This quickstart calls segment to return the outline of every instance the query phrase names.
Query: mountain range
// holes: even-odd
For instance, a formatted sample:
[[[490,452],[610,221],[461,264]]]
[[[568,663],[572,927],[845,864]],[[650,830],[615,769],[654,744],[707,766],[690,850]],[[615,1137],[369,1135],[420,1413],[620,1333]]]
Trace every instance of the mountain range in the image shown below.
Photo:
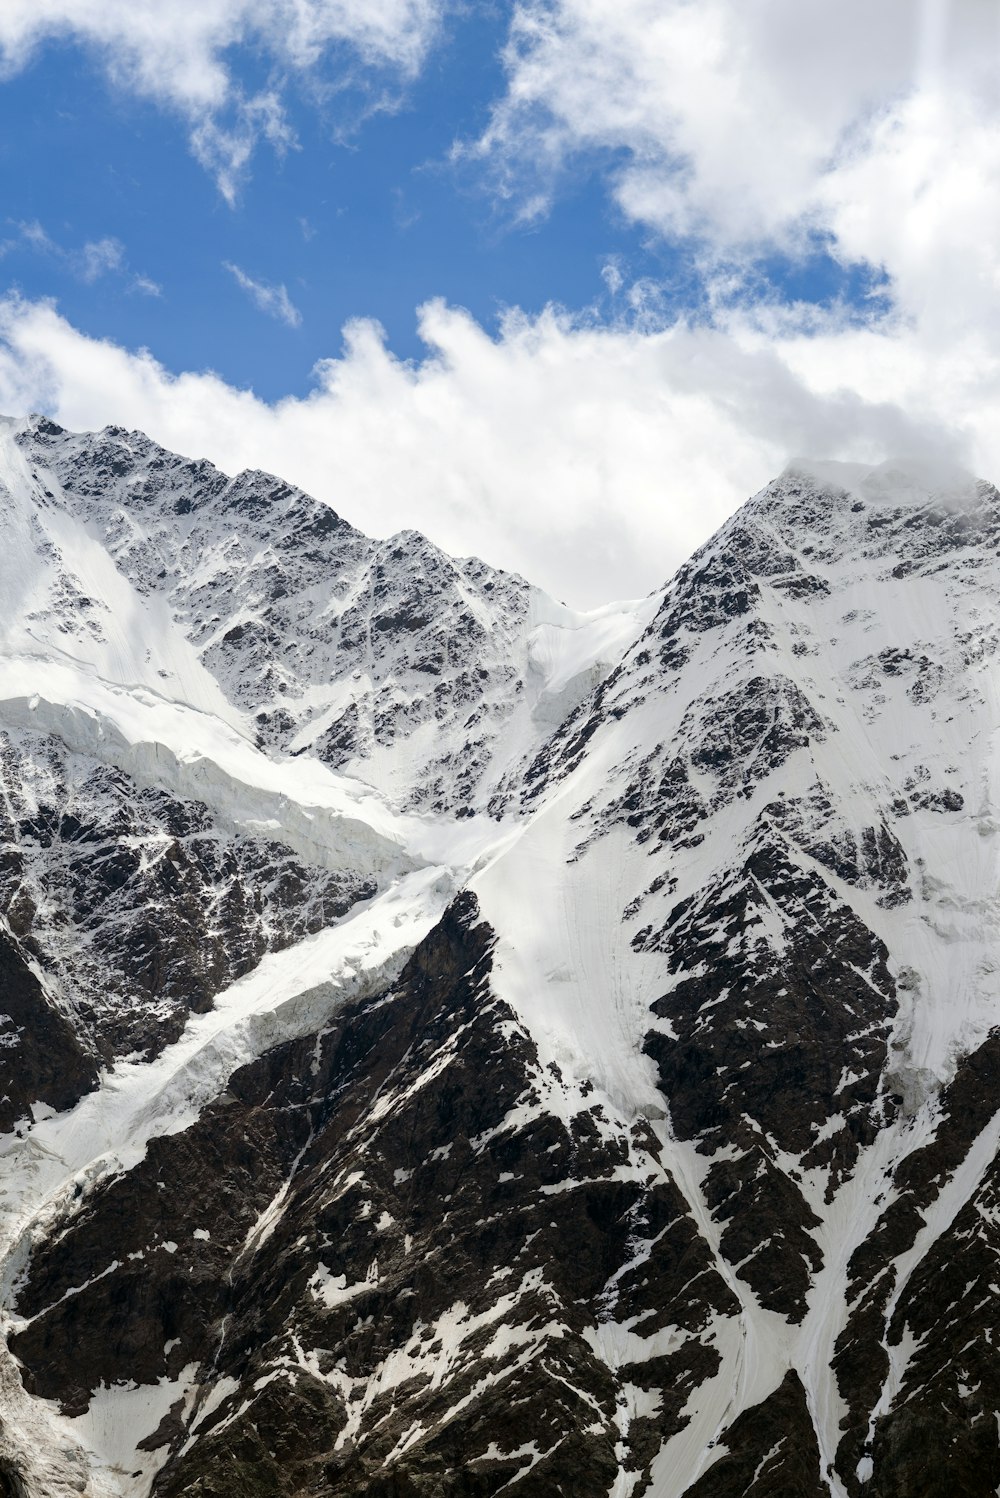
[[[994,1498],[1000,1484],[1000,494],[992,485],[926,464],[792,464],[649,598],[581,614],[482,560],[449,558],[417,531],[372,541],[323,504],[264,472],[228,476],[119,428],[77,435],[38,416],[0,426],[0,1498],[493,1498]]]

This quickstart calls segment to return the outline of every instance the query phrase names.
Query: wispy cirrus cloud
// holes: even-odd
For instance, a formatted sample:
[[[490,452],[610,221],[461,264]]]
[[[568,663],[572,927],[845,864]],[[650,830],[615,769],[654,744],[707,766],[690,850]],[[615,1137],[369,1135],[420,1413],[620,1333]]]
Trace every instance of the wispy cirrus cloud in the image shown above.
[[[267,282],[254,279],[236,264],[226,261],[223,265],[258,310],[292,328],[299,328],[302,320],[300,312],[291,301],[284,284]]]
[[[60,256],[65,252],[54,242],[41,224],[37,220],[17,222],[16,227],[20,240],[37,252],[54,254]]]
[[[232,100],[226,116],[209,113],[192,126],[190,138],[192,151],[197,160],[213,177],[220,193],[230,206],[235,205],[255,150],[261,141],[268,143],[279,157],[298,146],[295,133],[286,117],[281,99],[273,89],[245,98],[239,94]]]
[[[38,49],[51,40],[75,41],[97,57],[116,86],[172,110],[186,121],[192,153],[213,176],[224,198],[233,204],[261,140],[282,152],[295,142],[281,92],[288,80],[300,77],[339,85],[354,72],[406,81],[415,77],[434,39],[449,0],[197,0],[5,0],[0,9],[0,73],[14,74],[25,67]],[[272,80],[262,88],[251,86],[240,74],[240,49],[250,50],[268,66]]]
[[[99,240],[86,242],[81,249],[70,256],[75,266],[79,278],[87,284],[92,284],[107,274],[122,271],[125,259],[124,245],[115,237],[105,237]]]
[[[145,274],[131,269],[124,244],[116,236],[104,236],[99,239],[86,241],[80,247],[67,247],[53,238],[38,220],[15,222],[14,234],[0,242],[0,256],[19,249],[45,256],[59,264],[75,279],[87,285],[93,285],[107,276],[126,278],[128,291],[154,297],[162,297],[162,287]]]
[[[163,294],[163,287],[151,278],[142,274],[133,275],[127,287],[128,292],[153,298],[160,298]]]

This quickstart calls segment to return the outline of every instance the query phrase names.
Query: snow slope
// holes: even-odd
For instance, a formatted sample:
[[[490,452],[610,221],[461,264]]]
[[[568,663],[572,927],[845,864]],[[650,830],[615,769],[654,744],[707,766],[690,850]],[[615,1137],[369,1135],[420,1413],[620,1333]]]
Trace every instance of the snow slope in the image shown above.
[[[616,1108],[656,1116],[657,1076],[649,1052],[669,1062],[659,1079],[675,1124],[659,1124],[679,1182],[742,1303],[742,1335],[728,1346],[721,1382],[730,1389],[722,1426],[775,1392],[790,1367],[801,1380],[830,1492],[848,1492],[834,1469],[846,1409],[832,1366],[857,1291],[848,1268],[897,1195],[894,1179],[908,1156],[933,1142],[939,1118],[937,1095],[1000,1022],[998,951],[1000,715],[996,687],[998,494],[988,486],[888,465],[874,470],[797,466],[747,505],[676,578],[648,631],[529,769],[520,804],[530,815],[518,837],[474,883],[485,915],[501,934],[498,987],[561,1068],[596,1081]],[[814,887],[801,912],[832,927],[851,917],[868,938],[860,974],[874,1004],[821,1060],[842,1074],[822,1113],[808,1120],[794,1084],[775,1097],[745,1096],[722,1128],[691,1130],[689,1098],[670,1098],[674,1070],[732,1050],[732,1032],[713,1037],[713,1012],[758,1039],[722,1071],[722,1099],[743,1089],[740,1073],[791,1044],[786,1008],[773,1020],[764,975],[818,962],[796,910],[761,877],[780,849],[782,886],[797,879]],[[712,1214],[722,1176],[760,1152],[779,1183],[756,1231],[782,1235],[756,1247],[759,1281],[748,1285],[749,1263],[725,1244],[734,1204],[730,1186]],[[995,1118],[972,1144],[968,1179],[957,1174],[928,1221],[948,1221],[979,1185],[983,1161],[995,1158]],[[807,1270],[791,1326],[777,1281],[791,1266],[786,1244],[805,1221]],[[672,1498],[706,1469],[703,1447],[682,1480],[677,1456],[679,1436],[650,1491]],[[747,853],[755,896],[735,927],[722,891]],[[688,987],[697,977],[701,1002],[693,1018],[678,1004],[694,1043],[671,1017],[670,991]],[[939,1230],[926,1228],[900,1260],[898,1286]],[[739,1009],[726,1009],[727,978],[746,984]],[[663,1018],[656,1046],[644,1046],[652,1005]],[[677,914],[693,905],[703,926],[684,931]],[[849,1095],[868,1073],[866,1105]],[[686,1060],[670,1060],[680,1029]],[[759,1270],[769,1251],[776,1262],[772,1277]]]

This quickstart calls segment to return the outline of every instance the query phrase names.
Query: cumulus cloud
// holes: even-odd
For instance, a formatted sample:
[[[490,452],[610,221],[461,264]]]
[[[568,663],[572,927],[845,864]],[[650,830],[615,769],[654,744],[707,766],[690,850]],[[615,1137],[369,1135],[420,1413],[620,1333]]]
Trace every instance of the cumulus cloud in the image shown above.
[[[301,314],[291,301],[284,284],[273,284],[253,279],[238,266],[230,262],[223,262],[224,266],[230,273],[258,310],[294,329],[301,325]]]
[[[209,457],[228,471],[261,466],[304,486],[372,535],[419,527],[453,554],[475,554],[521,572],[573,603],[589,605],[654,588],[748,495],[798,453],[869,461],[947,446],[952,407],[934,408],[948,377],[913,365],[913,347],[903,332],[842,350],[834,329],[823,354],[820,341],[766,333],[757,322],[724,330],[678,324],[654,334],[582,325],[551,310],[534,319],[512,314],[494,339],[467,314],[435,301],[419,314],[427,355],[420,363],[395,359],[376,324],[358,321],[347,328],[343,353],[318,365],[313,393],[269,404],[209,373],[170,374],[150,355],[84,337],[46,303],[0,302],[0,410],[44,409],[71,428],[86,429],[112,422],[140,428],[176,451]],[[1000,445],[992,418],[998,378],[974,391],[979,422],[960,454],[1000,474]],[[854,392],[837,373],[857,376]]]
[[[504,56],[508,86],[475,150],[495,167],[509,193],[525,193],[537,208],[540,190],[553,188],[560,172],[586,151],[611,153],[609,171],[618,201],[630,216],[676,235],[700,234],[730,246],[798,236],[817,210],[817,186],[860,150],[897,104],[923,89],[960,82],[995,111],[993,80],[1000,34],[997,7],[974,0],[887,0],[877,6],[858,0],[831,6],[820,0],[698,0],[522,0],[516,5]]]
[[[995,338],[1000,261],[1000,96],[994,83],[1000,55],[1000,6],[976,0],[844,0],[834,6],[818,0],[565,0],[518,0],[505,53],[506,86],[480,139],[459,149],[489,171],[495,188],[525,217],[546,211],[565,174],[583,169],[604,171],[618,207],[628,218],[682,244],[700,267],[709,302],[739,290],[741,271],[764,254],[807,255],[821,249],[846,265],[866,266],[882,283],[897,316],[919,322],[927,340],[948,341],[986,323]]]
[[[352,323],[341,356],[320,363],[311,395],[268,404],[209,373],[171,374],[150,355],[85,338],[45,303],[0,302],[0,404],[12,412],[41,407],[74,428],[121,422],[228,469],[260,465],[307,487],[372,534],[417,525],[448,549],[516,568],[576,603],[653,588],[746,496],[797,454],[862,460],[929,452],[963,460],[985,477],[1000,478],[1000,312],[1000,99],[992,76],[1000,53],[1000,10],[979,0],[841,0],[562,0],[517,0],[505,56],[506,84],[480,140],[462,148],[525,218],[545,212],[566,173],[600,169],[620,211],[648,231],[679,242],[706,292],[698,323],[678,317],[662,285],[631,279],[626,259],[607,258],[602,272],[615,320],[604,326],[551,309],[534,319],[511,312],[494,338],[465,313],[433,301],[419,315],[427,356],[416,362],[396,360],[374,322]],[[261,134],[282,150],[291,146],[279,93],[244,97],[226,49],[253,39],[285,67],[313,68],[336,40],[404,73],[418,67],[434,27],[439,0],[206,0],[196,8],[161,0],[7,0],[0,12],[0,45],[14,68],[47,31],[69,28],[101,48],[122,80],[184,112],[198,153],[232,198]],[[888,294],[866,306],[821,308],[759,297],[751,271],[761,254],[810,255],[818,245],[847,266],[865,266]],[[285,291],[229,268],[260,309],[294,326],[298,314]],[[178,28],[157,45],[161,16]]]
[[[943,428],[979,471],[1000,475],[992,413],[1000,386],[1000,103],[995,81],[1000,54],[1000,6],[973,0],[844,0],[835,6],[811,0],[517,0],[504,56],[506,85],[479,140],[456,147],[456,154],[476,161],[521,219],[545,214],[567,175],[598,171],[625,217],[677,247],[703,296],[699,314],[713,331],[686,335],[693,359],[726,349],[713,397],[730,401],[735,430],[792,438],[790,392],[798,392],[799,416],[822,417],[809,440],[815,451],[843,450],[842,418],[853,400],[860,434],[868,422],[888,441],[899,416],[934,442]],[[803,261],[822,253],[866,275],[877,294],[825,309],[763,293],[755,268],[775,253]],[[635,328],[654,331],[674,318],[668,294],[648,280],[627,285],[619,262],[608,261],[603,274],[618,309],[630,308]],[[738,368],[763,380],[756,420],[749,389],[731,395]],[[763,409],[778,389],[780,415]],[[691,386],[714,392],[701,376],[691,373]]]
[[[87,47],[100,59],[114,84],[177,112],[187,121],[195,157],[213,174],[223,195],[232,203],[256,145],[262,139],[284,150],[294,139],[279,96],[273,87],[248,92],[241,83],[234,57],[241,46],[253,47],[281,75],[312,73],[334,58],[342,73],[347,56],[363,68],[387,70],[404,79],[415,75],[437,30],[445,0],[197,0],[5,0],[0,9],[0,70],[9,76],[24,68],[38,49],[52,39],[71,39]]]

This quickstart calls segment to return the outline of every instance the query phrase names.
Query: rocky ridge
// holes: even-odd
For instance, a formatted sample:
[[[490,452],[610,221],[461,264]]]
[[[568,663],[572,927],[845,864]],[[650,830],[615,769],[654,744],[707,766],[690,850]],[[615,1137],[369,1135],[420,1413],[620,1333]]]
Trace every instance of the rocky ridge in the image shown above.
[[[210,676],[266,749],[311,755],[383,788],[404,805],[461,815],[478,808],[511,750],[524,751],[593,684],[597,661],[611,663],[634,627],[627,612],[605,642],[600,620],[578,615],[519,578],[474,559],[451,559],[415,530],[374,542],[341,519],[331,508],[266,473],[246,471],[232,479],[204,461],[190,461],[164,451],[142,434],[111,427],[98,434],[71,434],[40,418],[15,436],[41,505],[63,505],[88,528],[140,596],[160,598]],[[584,643],[582,669],[574,671],[573,652],[551,680],[552,639],[581,633],[594,636],[598,651]],[[101,606],[68,571],[60,583],[67,605],[100,629]],[[163,690],[170,691],[177,671],[160,667]]]

